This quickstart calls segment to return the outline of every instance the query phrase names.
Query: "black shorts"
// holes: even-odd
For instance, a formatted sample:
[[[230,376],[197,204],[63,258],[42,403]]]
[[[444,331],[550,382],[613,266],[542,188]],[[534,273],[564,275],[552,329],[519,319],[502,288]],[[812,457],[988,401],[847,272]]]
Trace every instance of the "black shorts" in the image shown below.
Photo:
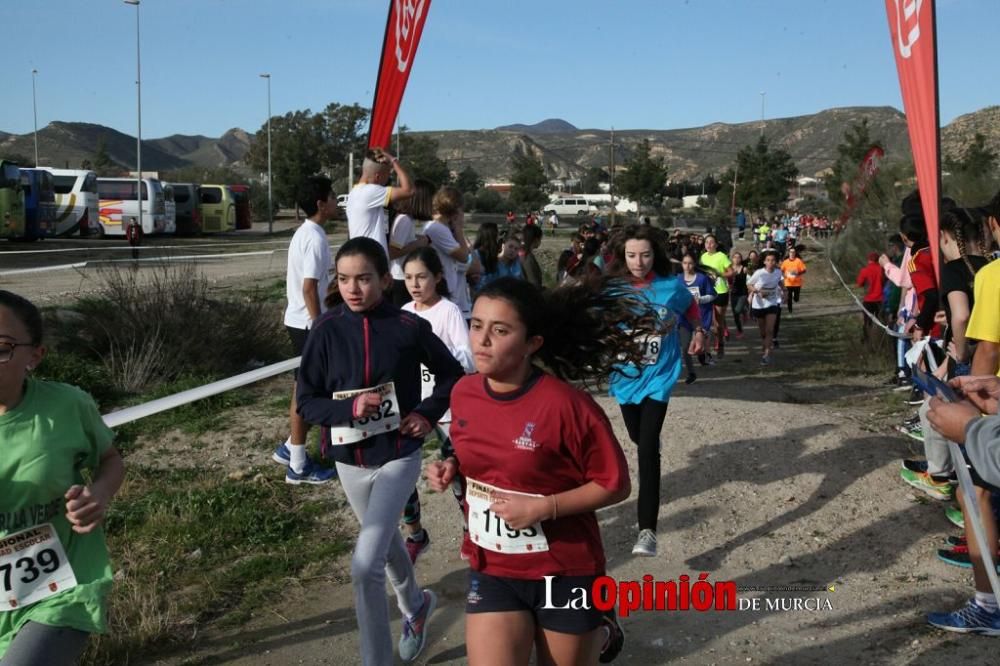
[[[877,318],[878,318],[880,313],[882,309],[882,305],[881,301],[877,302],[872,302],[864,301],[863,304],[864,310],[868,312]]]
[[[551,583],[551,602],[556,608],[544,608],[546,601],[546,580],[529,580],[500,577],[470,570],[467,594],[466,613],[529,611],[533,615],[537,624],[544,629],[561,633],[581,635],[592,631],[601,625],[603,612],[595,608],[585,609],[573,609],[557,608],[567,604],[571,598],[576,598],[580,595],[572,588],[584,588],[589,600],[596,576],[556,576]]]
[[[751,311],[752,316],[756,318],[761,318],[767,315],[779,315],[781,310],[781,306],[772,306],[765,308],[752,308]]]
[[[309,329],[301,329],[285,325],[285,327],[289,337],[295,356],[301,356],[309,333]],[[296,369],[293,376],[297,379],[297,369]]]
[[[730,295],[728,291],[727,293],[719,294],[718,293],[713,305],[723,308],[728,307],[730,299]]]

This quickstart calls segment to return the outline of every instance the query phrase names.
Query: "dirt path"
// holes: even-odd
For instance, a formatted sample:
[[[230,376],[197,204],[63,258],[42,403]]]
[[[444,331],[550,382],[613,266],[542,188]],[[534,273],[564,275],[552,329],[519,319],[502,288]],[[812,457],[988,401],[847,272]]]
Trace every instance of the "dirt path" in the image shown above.
[[[878,406],[885,393],[875,381],[834,376],[818,382],[793,373],[799,358],[816,352],[795,337],[813,319],[844,311],[842,294],[806,294],[799,310],[782,322],[782,346],[775,365],[762,371],[757,364],[756,334],[731,345],[726,358],[713,368],[703,368],[695,385],[678,387],[663,432],[663,472],[659,557],[638,559],[629,554],[635,534],[635,497],[599,513],[611,575],[620,580],[635,580],[647,573],[662,581],[708,571],[712,581],[735,581],[738,586],[833,586],[833,591],[740,593],[743,598],[761,597],[761,609],[730,612],[637,612],[622,622],[629,640],[617,663],[766,664],[922,664],[985,663],[997,647],[986,639],[951,635],[928,628],[922,618],[927,611],[953,609],[970,596],[971,575],[940,563],[933,555],[945,536],[956,533],[945,520],[939,503],[917,497],[898,479],[899,459],[913,452],[908,440],[892,433]],[[233,631],[204,626],[190,642],[167,654],[135,662],[147,664],[358,664],[358,638],[347,559],[331,563],[330,577],[317,581],[289,581],[287,596],[258,611],[249,623]],[[460,664],[465,662],[463,619],[466,572],[457,550],[461,530],[452,498],[423,492],[425,522],[434,544],[417,565],[421,584],[437,591],[441,603],[432,623],[429,642],[418,664]],[[767,598],[792,605],[797,596],[819,610],[766,610]],[[623,443],[628,440],[616,405],[602,396],[601,401]],[[625,444],[634,482],[637,486],[634,445]],[[328,492],[342,505],[341,489],[334,483]],[[394,639],[399,637],[399,620],[392,627]]]
[[[709,572],[713,581],[735,581],[738,586],[834,586],[833,592],[741,592],[741,598],[759,597],[761,609],[730,612],[638,612],[622,621],[629,639],[617,663],[766,664],[919,664],[985,663],[996,648],[988,639],[958,636],[932,630],[923,623],[925,612],[957,608],[971,593],[971,575],[940,563],[933,555],[946,535],[957,533],[943,518],[940,504],[915,495],[898,479],[899,459],[920,448],[891,430],[906,408],[894,405],[876,378],[858,378],[847,371],[850,359],[839,358],[811,337],[815,322],[852,310],[843,292],[812,282],[795,314],[782,320],[782,344],[774,366],[761,370],[753,330],[716,367],[700,369],[697,383],[677,388],[663,433],[663,472],[659,557],[640,560],[629,555],[635,532],[635,497],[599,513],[611,575],[620,580],[637,580],[647,573],[662,581]],[[236,630],[200,625],[183,645],[129,662],[143,664],[358,664],[357,632],[347,558],[341,558],[320,578],[287,581],[287,593]],[[431,625],[430,640],[418,664],[459,664],[465,661],[463,618],[466,573],[457,551],[460,527],[452,498],[423,493],[425,521],[434,544],[417,566],[421,584],[437,591],[441,603]],[[285,431],[283,417],[273,414],[253,421],[258,454],[243,445],[192,446],[183,453],[198,465],[225,474],[265,460],[267,443]],[[48,305],[73,300],[91,288],[91,278],[68,271],[38,275],[11,276],[3,285]],[[284,258],[249,257],[239,260],[200,260],[199,268],[218,287],[271,280],[284,273]],[[600,397],[628,455],[636,488],[636,459],[615,403]],[[350,520],[340,487],[333,483],[327,490],[330,508]],[[287,378],[262,386],[261,403],[287,393]],[[767,602],[793,605],[795,596],[822,610],[766,610]],[[828,376],[798,371],[805,358],[822,358]],[[137,463],[160,450],[152,445],[132,453]],[[549,251],[559,251],[563,239],[546,241]],[[391,628],[396,639],[401,628],[397,619]]]

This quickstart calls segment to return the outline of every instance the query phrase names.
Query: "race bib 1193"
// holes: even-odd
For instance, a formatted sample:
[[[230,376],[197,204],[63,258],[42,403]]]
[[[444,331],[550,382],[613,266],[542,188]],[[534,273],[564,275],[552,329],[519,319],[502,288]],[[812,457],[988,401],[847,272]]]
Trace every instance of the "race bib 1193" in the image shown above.
[[[493,513],[490,507],[493,503],[492,494],[498,492],[534,497],[541,496],[504,490],[467,478],[466,500],[469,508],[468,526],[471,540],[481,547],[497,553],[518,554],[546,551],[550,548],[540,523],[536,523],[526,528],[518,530],[510,527],[504,520]]]

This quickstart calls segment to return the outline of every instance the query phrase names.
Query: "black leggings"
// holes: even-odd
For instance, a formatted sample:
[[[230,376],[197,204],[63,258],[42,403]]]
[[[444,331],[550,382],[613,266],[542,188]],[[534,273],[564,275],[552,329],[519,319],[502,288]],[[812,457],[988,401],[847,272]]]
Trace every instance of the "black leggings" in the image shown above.
[[[630,439],[638,446],[639,486],[637,509],[639,530],[650,529],[655,531],[660,503],[660,449],[661,445],[660,436],[667,411],[668,403],[646,398],[639,404],[621,404],[620,408]]]
[[[787,287],[788,297],[787,307],[789,312],[793,312],[793,302],[795,303],[799,302],[800,297],[801,287]]]

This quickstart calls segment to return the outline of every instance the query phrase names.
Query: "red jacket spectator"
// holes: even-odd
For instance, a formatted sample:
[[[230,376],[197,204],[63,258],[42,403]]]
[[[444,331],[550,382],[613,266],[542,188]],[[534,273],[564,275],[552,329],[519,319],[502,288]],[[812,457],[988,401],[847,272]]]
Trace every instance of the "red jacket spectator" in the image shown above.
[[[872,252],[868,254],[868,264],[859,271],[856,281],[856,285],[866,289],[863,299],[863,303],[881,303],[883,294],[883,272],[881,267],[878,263],[878,253]]]

